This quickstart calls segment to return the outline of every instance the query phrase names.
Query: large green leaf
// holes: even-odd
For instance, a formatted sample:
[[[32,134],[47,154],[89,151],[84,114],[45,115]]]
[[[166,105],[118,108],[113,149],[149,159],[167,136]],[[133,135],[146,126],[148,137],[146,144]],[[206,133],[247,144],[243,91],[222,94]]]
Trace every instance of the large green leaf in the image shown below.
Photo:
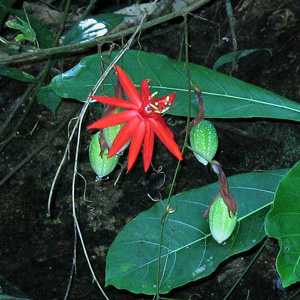
[[[211,118],[243,118],[258,117],[295,120],[300,122],[300,104],[263,89],[199,65],[194,64],[190,64],[191,75],[193,82],[201,88],[203,95],[206,117]],[[161,96],[171,93],[175,91],[177,95],[175,100],[169,113],[174,115],[187,116],[188,110],[188,80],[184,62],[174,62],[164,55],[152,54],[141,51],[131,50],[126,52],[122,60],[118,63],[128,74],[136,85],[139,85],[144,78],[151,79],[152,92],[159,91]],[[73,98],[80,101],[84,101],[100,76],[100,62],[99,55],[92,55],[84,58],[80,63],[70,70],[54,78],[50,85],[61,97],[68,98]],[[198,109],[197,102],[194,95],[192,95],[192,116],[196,116]],[[104,85],[107,93],[112,95],[111,81],[107,79]],[[111,59],[116,56],[116,52],[112,52]]]
[[[202,217],[211,200],[218,192],[218,183],[181,193],[171,198],[172,208],[176,208],[175,213],[169,215],[169,219],[166,221],[162,244],[161,267],[163,274],[161,281],[160,293],[166,293],[174,288],[199,279],[211,274],[222,261],[235,254],[248,250],[262,240],[265,235],[264,224],[264,219],[273,201],[275,190],[279,181],[288,170],[277,170],[257,173],[250,173],[233,176],[229,178],[230,190],[237,200],[238,204],[238,221],[236,229],[225,245],[220,245],[211,237],[208,222]],[[161,221],[165,211],[162,203],[158,203],[150,209],[140,214],[133,220],[127,224],[117,237],[108,251],[106,271],[106,285],[113,285],[120,289],[126,289],[134,293],[155,294],[157,284],[158,262],[160,243]]]
[[[300,162],[298,162],[284,177],[280,182],[276,192],[273,209],[268,214],[266,220],[266,233],[270,236],[278,239],[280,244],[280,251],[277,258],[277,269],[282,279],[283,286],[286,287],[300,280]]]

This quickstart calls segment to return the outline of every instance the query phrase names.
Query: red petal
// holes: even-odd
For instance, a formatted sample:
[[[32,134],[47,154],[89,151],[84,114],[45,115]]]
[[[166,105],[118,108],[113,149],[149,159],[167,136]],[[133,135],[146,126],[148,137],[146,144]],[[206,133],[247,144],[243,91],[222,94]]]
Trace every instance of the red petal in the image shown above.
[[[171,138],[168,132],[165,131],[165,127],[159,122],[156,120],[152,118],[150,119],[149,120],[151,125],[155,133],[158,137],[164,144],[174,156],[175,156],[180,160],[184,159],[183,158],[180,150],[174,139]]]
[[[116,106],[121,107],[126,109],[130,109],[137,110],[139,107],[135,104],[129,101],[116,98],[112,97],[96,96],[90,96],[90,98],[94,99],[101,103]]]
[[[148,80],[143,80],[140,87],[141,93],[142,102],[143,106],[146,106],[150,101],[150,97],[151,95],[149,87]]]
[[[148,170],[152,159],[153,154],[154,142],[154,134],[153,130],[150,125],[149,121],[147,120],[145,123],[146,127],[145,131],[145,135],[143,147],[143,154],[144,168],[145,172]]]
[[[169,134],[171,139],[174,139],[174,135],[172,131],[170,129],[161,115],[156,115],[155,120],[160,123],[163,128],[164,126],[164,131]]]
[[[140,125],[135,129],[135,132],[132,138],[130,146],[128,158],[128,162],[127,169],[130,170],[135,162],[136,160],[145,136],[145,122],[141,121]]]
[[[169,104],[167,105],[171,105],[174,100],[176,96],[176,93],[171,93],[173,94],[170,94],[166,96],[156,99],[156,101],[164,101],[168,96],[169,98],[169,102],[168,102]]]
[[[86,128],[89,129],[97,129],[104,128],[117,125],[120,124],[122,124],[126,122],[133,117],[137,115],[137,112],[134,110],[127,110],[119,113],[110,115],[103,118],[95,122]]]
[[[142,119],[138,116],[134,116],[136,117],[131,118],[124,126],[118,134],[113,143],[108,154],[108,158],[109,158],[115,155],[129,140],[133,135],[139,125]]]
[[[125,92],[129,98],[132,102],[140,107],[141,107],[141,99],[140,95],[130,79],[127,75],[121,68],[116,65],[114,65],[114,67],[116,70],[118,74],[118,77],[120,81]]]

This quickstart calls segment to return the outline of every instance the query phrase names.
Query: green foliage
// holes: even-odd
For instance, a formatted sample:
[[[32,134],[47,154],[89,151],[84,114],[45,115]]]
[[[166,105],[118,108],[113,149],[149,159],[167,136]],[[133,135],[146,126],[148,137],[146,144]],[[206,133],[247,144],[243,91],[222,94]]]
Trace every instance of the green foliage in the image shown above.
[[[46,26],[42,24],[42,22],[38,20],[29,14],[25,14],[22,10],[13,9],[0,4],[0,8],[4,11],[4,13],[10,12],[13,15],[21,19],[25,22],[27,22],[27,16],[31,27],[35,33],[36,34],[36,38],[38,42],[40,48],[48,48],[52,46],[53,39],[53,35],[52,34]]]
[[[190,69],[191,77],[194,83],[199,86],[202,91],[205,110],[205,116],[208,118],[246,118],[257,117],[283,119],[300,121],[300,104],[287,99],[276,94],[215,71],[196,64],[190,64]],[[141,51],[129,50],[118,64],[122,67],[138,87],[144,78],[151,79],[152,92],[159,91],[160,95],[165,95],[175,91],[177,95],[175,100],[171,108],[168,113],[180,116],[187,116],[188,112],[188,81],[187,74],[184,62],[175,62],[163,55],[153,54]],[[73,98],[84,102],[89,93],[101,75],[101,69],[99,55],[93,55],[83,58],[80,63],[70,70],[62,74],[55,77],[50,84],[57,94],[64,98]],[[113,95],[112,82],[108,79],[104,83],[104,88],[107,94]],[[192,116],[196,116],[198,109],[197,101],[193,96],[192,107]],[[113,51],[110,60],[114,58],[117,53]]]
[[[49,108],[53,114],[54,116],[56,111],[56,110],[60,104],[62,99],[62,98],[57,95],[51,88],[47,87],[42,87],[39,91],[37,97],[38,101],[43,105]]]
[[[232,63],[236,61],[237,62],[242,58],[248,55],[257,51],[268,51],[272,56],[272,52],[271,50],[266,48],[261,48],[263,49],[250,49],[242,50],[234,52],[229,53],[220,57],[216,62],[213,67],[214,70],[216,70],[226,63]]]
[[[230,189],[237,201],[239,209],[238,223],[234,232],[225,245],[220,245],[212,237],[209,230],[208,221],[204,219],[203,215],[214,195],[218,193],[219,188],[217,183],[178,194],[171,198],[171,208],[176,209],[175,213],[169,215],[165,222],[165,228],[162,238],[161,273],[159,274],[161,282],[160,293],[167,293],[174,288],[199,279],[211,274],[222,261],[235,254],[248,250],[262,240],[265,235],[264,226],[264,219],[272,203],[278,182],[288,170],[272,171],[237,175],[229,178]],[[152,208],[140,214],[123,228],[111,246],[107,256],[106,279],[106,285],[113,285],[120,289],[126,289],[134,293],[155,294],[157,290],[158,258],[160,245],[161,225],[162,218],[165,214],[164,202],[155,204]]]
[[[286,287],[300,280],[300,265],[299,261],[300,255],[300,180],[300,162],[298,162],[284,177],[279,183],[278,188],[276,192],[273,209],[268,214],[266,218],[266,231],[268,235],[279,240],[280,250],[277,260],[277,269],[282,279],[283,286]]]
[[[32,43],[34,43],[36,40],[36,35],[30,24],[17,17],[16,17],[19,22],[19,23],[12,21],[7,21],[6,24],[7,27],[21,31],[23,33],[18,34],[15,38],[15,40],[17,43],[21,43],[23,40],[27,40]]]
[[[25,82],[35,83],[39,80],[35,77],[27,73],[16,68],[14,68],[4,65],[0,65],[0,75],[4,76],[17,80]]]
[[[69,30],[65,37],[64,41],[64,45],[69,45],[77,43],[84,42],[91,40],[104,35],[124,20],[124,16],[116,14],[103,13],[81,21],[79,22],[73,27]]]

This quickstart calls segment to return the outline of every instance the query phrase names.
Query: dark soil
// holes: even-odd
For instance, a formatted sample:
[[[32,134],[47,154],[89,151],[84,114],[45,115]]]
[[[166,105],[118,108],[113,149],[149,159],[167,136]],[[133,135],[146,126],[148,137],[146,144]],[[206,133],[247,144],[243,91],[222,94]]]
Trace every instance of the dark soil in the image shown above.
[[[73,171],[74,144],[70,154],[71,160],[64,165],[53,196],[52,217],[47,219],[47,204],[50,187],[64,152],[67,141],[67,123],[51,143],[20,169],[1,187],[0,202],[0,292],[36,299],[63,299],[68,284],[73,258],[74,232],[71,204],[71,186]],[[84,182],[79,176],[76,185],[78,216],[82,232],[95,272],[103,286],[106,254],[109,246],[123,226],[141,212],[153,206],[153,202],[146,196],[148,192],[155,197],[159,196],[158,189],[163,199],[167,196],[172,179],[173,171],[177,162],[160,143],[156,143],[154,166],[165,165],[166,181],[161,187],[163,176],[152,170],[144,174],[140,157],[131,172],[122,174],[116,186],[113,186],[119,172],[112,173],[110,180],[97,182],[89,165],[87,148],[91,134],[83,129],[79,161],[79,172],[85,177],[87,184],[86,197],[84,198]],[[268,48],[272,51],[272,55],[267,51],[258,51],[240,60],[237,69],[233,71],[231,65],[224,66],[220,71],[279,94],[300,103],[300,34],[300,1],[283,0],[267,1],[231,0],[234,11],[238,49]],[[220,143],[216,159],[221,162],[227,175],[258,170],[265,170],[291,167],[300,159],[300,127],[296,122],[250,119],[244,120],[212,120],[217,127]],[[212,1],[189,17],[190,61],[211,68],[219,57],[232,51],[232,43],[228,20],[223,1]],[[47,139],[66,119],[70,119],[81,105],[71,100],[65,100],[60,106],[55,117],[47,108],[38,103],[34,105],[15,139],[5,147],[0,156],[0,174],[2,179]],[[258,299],[271,300],[288,299],[300,286],[296,285],[283,289],[276,269],[275,262],[279,247],[276,240],[269,240],[262,252],[228,299]],[[260,245],[253,249],[226,261],[210,276],[177,289],[167,296],[173,299],[223,299],[253,258]],[[182,17],[170,22],[145,31],[133,48],[166,55],[176,60],[184,59],[182,43],[184,29]],[[69,299],[103,299],[92,279],[81,246],[78,241],[77,264]],[[217,181],[212,172],[204,166],[195,168],[195,157],[188,152],[180,170],[175,192],[197,187]],[[2,77],[0,83],[0,102],[2,109],[1,122],[9,114],[16,101],[26,90],[27,84]],[[120,291],[111,286],[105,289],[111,299],[153,299],[151,297]],[[167,118],[179,144],[183,145],[183,137],[179,135],[185,124],[185,119],[178,117]],[[83,55],[64,60],[64,70],[73,67]],[[99,118],[100,114],[92,109],[84,123],[84,127]],[[5,132],[4,141],[14,127],[23,112],[19,111]],[[42,64],[23,67],[25,71],[39,73]],[[56,75],[59,64],[54,67],[48,79]]]

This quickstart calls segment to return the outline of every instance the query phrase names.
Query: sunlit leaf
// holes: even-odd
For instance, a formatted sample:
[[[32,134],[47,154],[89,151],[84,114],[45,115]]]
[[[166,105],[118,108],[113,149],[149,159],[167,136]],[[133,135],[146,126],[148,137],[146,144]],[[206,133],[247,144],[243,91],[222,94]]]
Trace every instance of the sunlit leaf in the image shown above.
[[[234,232],[225,245],[220,245],[212,237],[209,230],[208,221],[203,218],[204,213],[213,197],[217,194],[219,188],[217,183],[178,194],[171,198],[171,208],[176,210],[166,221],[162,240],[160,278],[161,284],[159,293],[167,293],[174,288],[207,276],[213,272],[221,262],[233,255],[250,249],[265,237],[264,219],[271,206],[276,188],[279,181],[288,170],[277,170],[273,171],[236,175],[229,178],[230,190],[237,200],[238,206],[238,222]],[[140,214],[123,228],[111,246],[107,256],[106,279],[106,285],[113,285],[120,289],[126,289],[134,293],[155,294],[157,290],[157,280],[159,251],[161,227],[161,220],[164,215],[166,202],[157,203],[150,209]]]
[[[103,13],[78,22],[75,26],[71,28],[66,35],[64,41],[64,45],[68,45],[88,41],[104,35],[124,20],[124,16],[116,14]]]
[[[280,251],[277,258],[277,269],[281,277],[283,286],[286,287],[296,282],[300,281],[300,162],[298,162],[284,177],[280,182],[276,192],[273,209],[268,214],[266,220],[266,231],[268,235],[279,240],[280,247]]]
[[[248,56],[248,55],[257,51],[268,51],[272,56],[272,53],[270,49],[264,48],[260,48],[262,49],[251,49],[241,50],[234,52],[229,53],[222,56],[217,60],[213,67],[214,70],[216,70],[226,63],[232,63],[236,61],[237,62],[243,57]]]
[[[300,121],[300,104],[287,99],[271,92],[199,65],[194,64],[190,64],[190,71],[193,82],[201,88],[203,96],[206,118],[243,118],[260,117],[267,118],[286,119]],[[187,74],[184,62],[175,62],[163,55],[152,54],[141,51],[130,50],[126,52],[123,58],[118,63],[126,72],[138,87],[143,79],[146,78],[151,80],[150,85],[153,92],[158,91],[160,96],[166,95],[175,92],[177,96],[171,108],[168,112],[173,115],[187,116],[188,112],[188,81]],[[85,101],[88,95],[101,75],[101,68],[99,55],[94,55],[83,58],[80,63],[70,70],[54,78],[50,85],[54,89],[56,93],[65,98],[73,98],[81,101]],[[107,79],[104,84],[105,91],[110,95],[114,95],[111,81]],[[196,116],[198,109],[196,97],[192,93],[192,116]],[[109,59],[113,59],[118,54],[114,51]],[[110,61],[106,56],[105,60]]]

